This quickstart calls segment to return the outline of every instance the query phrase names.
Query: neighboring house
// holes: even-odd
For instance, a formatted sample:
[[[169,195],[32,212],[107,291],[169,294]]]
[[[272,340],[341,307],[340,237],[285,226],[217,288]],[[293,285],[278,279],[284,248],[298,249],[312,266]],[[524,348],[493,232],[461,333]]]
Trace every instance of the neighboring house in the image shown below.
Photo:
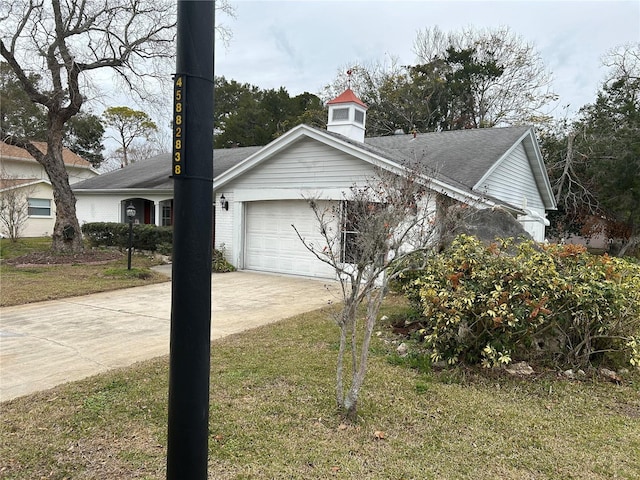
[[[228,258],[237,268],[331,278],[336,274],[311,254],[302,244],[291,225],[310,241],[321,241],[316,222],[305,198],[313,197],[334,203],[343,201],[350,187],[374,176],[378,168],[396,172],[401,164],[417,162],[437,172],[432,180],[432,186],[442,195],[479,208],[501,207],[510,211],[536,240],[543,241],[546,223],[545,210],[555,209],[554,199],[534,132],[531,127],[496,128],[365,138],[366,106],[350,91],[329,102],[329,120],[326,131],[300,124],[266,146],[218,150],[214,151],[214,244],[217,249],[223,247]],[[171,164],[170,155],[161,155],[74,186],[80,221],[125,221],[125,206],[132,202],[140,214],[138,222],[169,226],[172,222],[172,185],[169,175]]]
[[[55,222],[55,207],[51,183],[43,167],[24,149],[0,142],[0,195],[10,192],[19,191],[19,196],[28,202],[28,216],[20,236],[27,237],[34,237],[47,236],[52,234]],[[98,172],[86,161],[68,149],[64,149],[63,158],[69,177],[70,184],[76,183],[97,176]],[[45,142],[34,142],[35,146],[44,153],[47,147]]]

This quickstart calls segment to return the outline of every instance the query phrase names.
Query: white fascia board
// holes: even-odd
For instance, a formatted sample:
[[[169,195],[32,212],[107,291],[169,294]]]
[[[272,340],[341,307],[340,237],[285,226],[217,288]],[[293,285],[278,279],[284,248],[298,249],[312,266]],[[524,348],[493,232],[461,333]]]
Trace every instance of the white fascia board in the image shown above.
[[[538,171],[538,176],[542,179],[543,183],[542,187],[544,188],[543,199],[546,199],[550,205],[545,207],[546,210],[557,210],[557,206],[550,181],[546,171],[546,167],[544,163],[543,157],[533,131],[531,129],[531,135],[530,144],[534,147],[536,164]]]

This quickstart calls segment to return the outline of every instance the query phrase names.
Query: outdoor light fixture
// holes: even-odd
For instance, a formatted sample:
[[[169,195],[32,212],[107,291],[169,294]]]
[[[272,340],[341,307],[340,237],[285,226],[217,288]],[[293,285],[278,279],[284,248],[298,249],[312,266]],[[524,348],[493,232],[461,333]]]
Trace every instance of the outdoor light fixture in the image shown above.
[[[220,204],[221,208],[227,211],[229,210],[229,203],[225,198],[224,194],[222,194],[220,198]]]
[[[131,260],[133,244],[133,221],[136,214],[136,210],[133,204],[131,202],[126,208],[126,215],[129,221],[129,227],[128,250],[128,270],[131,270]]]
[[[133,204],[131,202],[126,208],[126,215],[129,219],[130,222],[132,222],[136,214],[136,210]]]

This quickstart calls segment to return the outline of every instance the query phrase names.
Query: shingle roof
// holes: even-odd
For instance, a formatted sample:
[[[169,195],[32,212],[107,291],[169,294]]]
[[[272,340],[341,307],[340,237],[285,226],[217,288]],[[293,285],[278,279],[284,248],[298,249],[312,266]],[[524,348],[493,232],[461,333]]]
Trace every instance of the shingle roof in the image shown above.
[[[0,140],[0,157],[9,158],[31,161],[35,162],[36,160],[25,150],[19,147],[8,144]],[[82,158],[67,148],[63,148],[63,157],[64,163],[68,166],[73,166],[83,168],[91,168],[91,163]],[[41,152],[45,153],[47,150],[47,144],[44,142],[32,142]]]
[[[473,187],[492,166],[531,128],[527,126],[514,127],[449,131],[418,134],[414,138],[413,134],[366,138],[364,143],[387,152],[391,159],[399,163],[417,163],[428,167],[439,175],[456,181],[468,187]]]
[[[170,177],[171,169],[171,154],[167,153],[131,164],[127,166],[72,185],[72,190],[135,189],[173,190],[173,181]],[[238,147],[240,148],[214,150],[214,176],[218,175],[262,148],[263,147]]]
[[[317,131],[333,136],[358,147],[399,164],[419,163],[429,168],[437,177],[453,186],[471,189],[482,177],[531,127],[525,126],[513,127],[449,131],[417,134],[398,135],[366,138],[363,144],[339,134],[322,130]],[[72,186],[73,190],[96,189],[172,189],[170,154],[163,154],[130,165],[124,168],[77,183]],[[258,146],[214,150],[214,178],[263,148]]]

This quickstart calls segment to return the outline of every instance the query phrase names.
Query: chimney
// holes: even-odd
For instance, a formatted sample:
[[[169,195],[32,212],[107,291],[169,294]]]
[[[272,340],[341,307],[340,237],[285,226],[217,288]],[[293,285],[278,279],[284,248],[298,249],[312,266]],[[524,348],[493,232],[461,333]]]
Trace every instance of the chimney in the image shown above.
[[[367,106],[358,98],[349,87],[346,91],[334,99],[328,102],[328,115],[327,130],[331,132],[338,133],[358,142],[364,142],[365,132],[365,126]]]

